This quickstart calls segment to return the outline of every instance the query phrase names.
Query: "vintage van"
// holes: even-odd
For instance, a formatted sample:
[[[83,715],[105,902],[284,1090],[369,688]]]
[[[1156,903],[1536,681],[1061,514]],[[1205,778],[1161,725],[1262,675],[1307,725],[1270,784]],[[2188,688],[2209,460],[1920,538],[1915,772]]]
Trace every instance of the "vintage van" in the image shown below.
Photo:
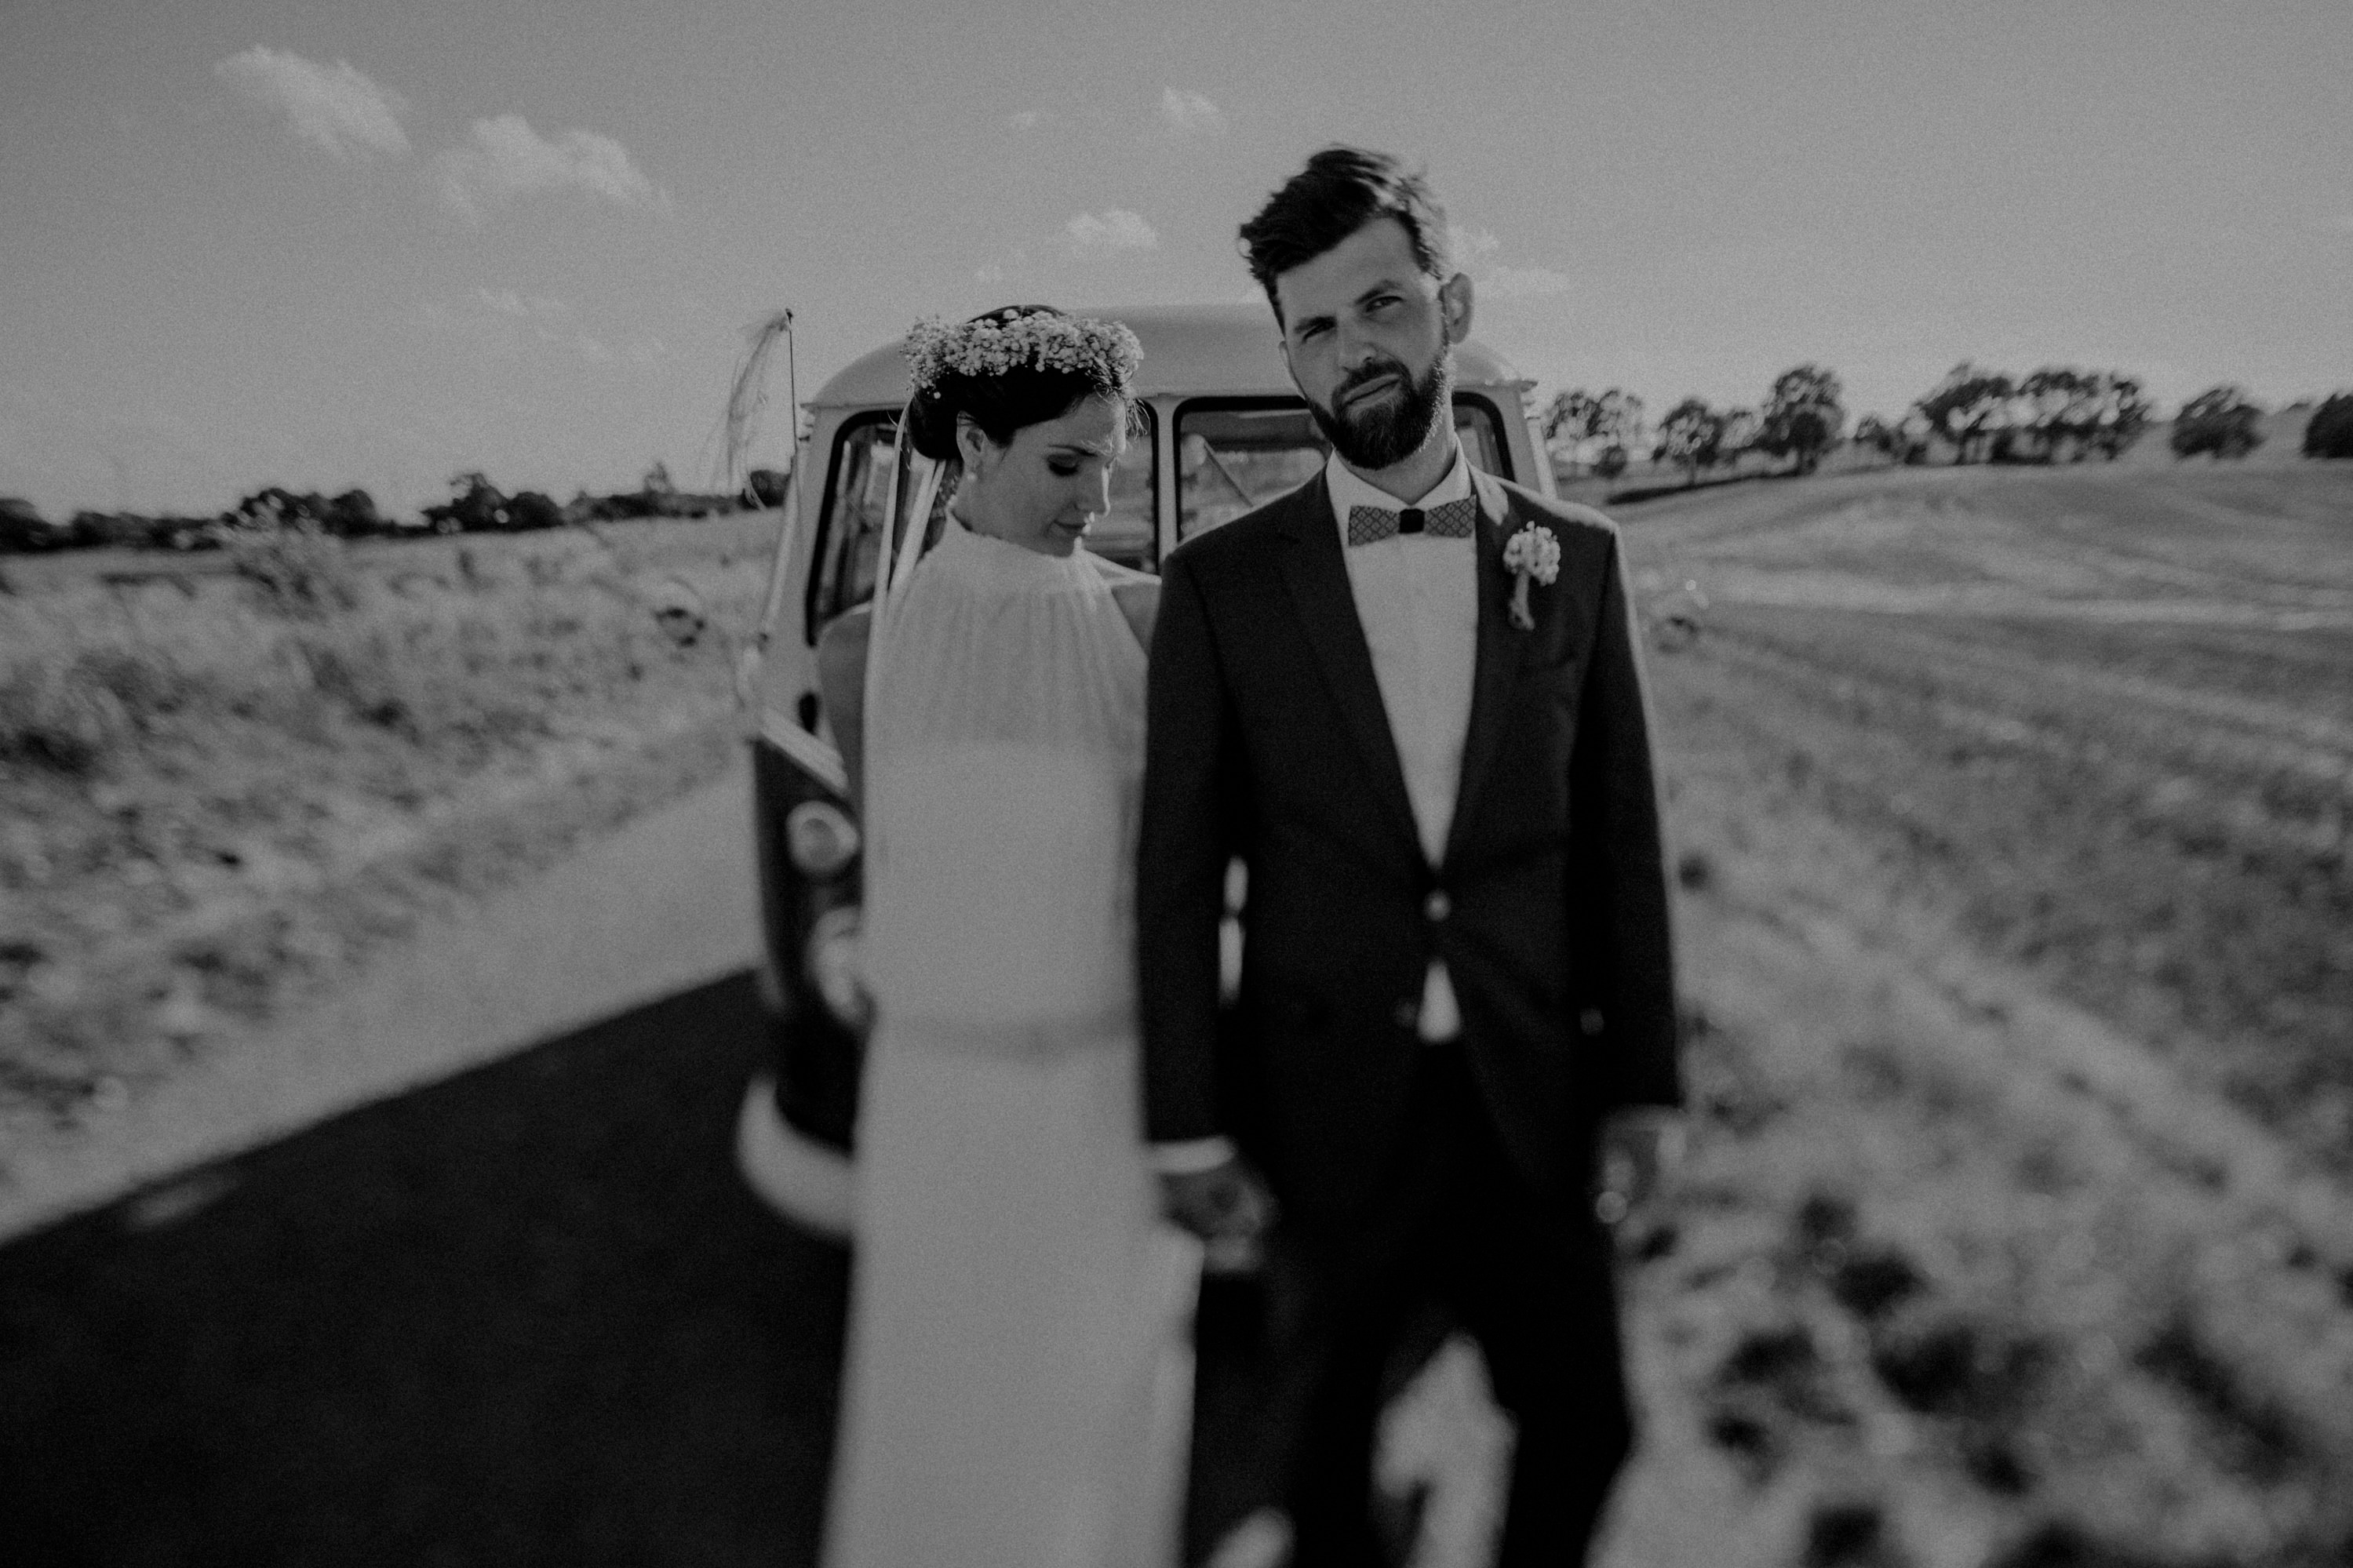
[[[765,934],[761,982],[770,1067],[752,1081],[738,1117],[736,1160],[752,1190],[789,1219],[824,1234],[848,1235],[860,1058],[871,1009],[858,980],[860,848],[857,813],[820,695],[814,649],[827,624],[872,596],[887,512],[913,513],[926,493],[923,463],[897,447],[897,423],[911,387],[898,342],[880,346],[833,375],[809,400],[755,645],[739,675],[753,758],[753,826]],[[1187,539],[1240,516],[1305,481],[1324,462],[1327,449],[1284,367],[1271,315],[1262,302],[1089,310],[1127,323],[1145,349],[1136,385],[1140,427],[1113,478],[1110,510],[1090,530],[1086,549],[1147,572]],[[1525,381],[1475,339],[1457,346],[1453,419],[1470,461],[1550,495],[1554,480]],[[928,496],[925,538],[942,525],[944,496]]]

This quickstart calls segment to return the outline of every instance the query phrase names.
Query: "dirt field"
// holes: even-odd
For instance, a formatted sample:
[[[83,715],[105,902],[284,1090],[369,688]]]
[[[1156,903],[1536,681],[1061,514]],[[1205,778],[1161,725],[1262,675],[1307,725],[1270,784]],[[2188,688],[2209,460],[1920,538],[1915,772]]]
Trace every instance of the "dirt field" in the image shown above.
[[[1698,639],[1651,659],[1684,884],[1683,944],[1694,1015],[1695,1151],[1673,1204],[1628,1228],[1656,1446],[1629,1500],[1650,1526],[1621,1545],[1620,1563],[1708,1560],[1661,1545],[1660,1520],[1738,1517],[1758,1563],[2337,1563],[2353,1544],[2353,469],[2308,465],[2260,470],[1910,470],[1741,485],[1620,510],[1641,591],[1660,607],[1704,605]],[[1705,1471],[1727,1462],[1744,1479],[1730,1494],[1706,1494]]]

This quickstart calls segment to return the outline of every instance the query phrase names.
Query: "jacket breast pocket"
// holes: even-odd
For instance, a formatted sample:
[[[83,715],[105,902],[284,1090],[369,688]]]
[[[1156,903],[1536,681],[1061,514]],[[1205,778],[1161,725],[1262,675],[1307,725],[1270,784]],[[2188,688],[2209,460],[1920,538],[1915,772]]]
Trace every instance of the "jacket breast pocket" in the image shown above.
[[[1521,666],[1520,678],[1521,682],[1563,687],[1573,692],[1583,680],[1585,670],[1585,660],[1575,647],[1558,650],[1556,657],[1546,658],[1545,655],[1548,650],[1534,650],[1530,658]]]
[[[1503,758],[1491,777],[1516,797],[1513,818],[1519,823],[1565,827],[1567,804],[1567,777],[1578,727],[1583,696],[1584,665],[1574,658],[1556,668],[1524,669],[1514,689]]]
[[[1522,658],[1522,668],[1559,672],[1577,668],[1590,653],[1591,626],[1589,618],[1576,607],[1566,604],[1556,607],[1558,613],[1538,615],[1533,628],[1514,635],[1525,639]]]
[[[1516,683],[1516,695],[1522,706],[1547,720],[1556,716],[1573,725],[1580,703],[1586,671],[1585,660],[1573,653],[1554,663],[1524,665]]]

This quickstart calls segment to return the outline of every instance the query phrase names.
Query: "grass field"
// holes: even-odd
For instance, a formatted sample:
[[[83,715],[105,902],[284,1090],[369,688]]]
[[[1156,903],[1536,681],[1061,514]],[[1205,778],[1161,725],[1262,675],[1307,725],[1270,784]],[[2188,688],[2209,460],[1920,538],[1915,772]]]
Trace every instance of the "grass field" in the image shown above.
[[[1771,1547],[1747,1562],[2322,1564],[2353,1557],[2353,468],[1905,470],[1738,484],[1619,510],[1641,595],[1660,606],[1702,605],[1699,637],[1651,659],[1684,884],[1684,973],[1700,1024],[1692,1051],[1700,1136],[1677,1199],[1630,1235],[1653,1410],[1671,1412],[1647,1487],[1672,1494],[1706,1450],[1744,1477],[1740,1510]]]
[[[573,531],[350,545],[297,539],[242,553],[176,557],[111,551],[8,561],[0,614],[0,1123],[16,1115],[68,1119],[132,1093],[206,1043],[344,978],[372,947],[455,902],[522,875],[725,765],[733,752],[731,628],[750,626],[765,580],[772,519],[607,524],[600,538]],[[686,643],[664,632],[651,610],[691,591],[715,627]]]
[[[2195,1081],[2222,1089],[2320,1160],[2353,1161],[2352,872],[2346,856],[2353,792],[2353,472],[2317,468],[2262,474],[2062,475],[1972,470],[1845,477],[1806,486],[1765,485],[1697,504],[1655,503],[1631,521],[1638,563],[1662,582],[1696,581],[1712,601],[1703,647],[1660,668],[1694,732],[1736,732],[1740,747],[1896,858],[1905,878],[1957,905],[1973,939],[2164,1049]]]

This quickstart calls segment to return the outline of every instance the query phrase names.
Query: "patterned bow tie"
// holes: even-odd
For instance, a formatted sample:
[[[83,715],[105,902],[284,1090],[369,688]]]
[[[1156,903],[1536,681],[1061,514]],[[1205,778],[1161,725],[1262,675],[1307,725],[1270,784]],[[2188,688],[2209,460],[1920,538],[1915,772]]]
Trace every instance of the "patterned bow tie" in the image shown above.
[[[1377,507],[1356,505],[1350,506],[1346,531],[1347,543],[1352,546],[1372,543],[1399,534],[1426,533],[1435,537],[1471,538],[1474,533],[1477,507],[1474,498],[1463,498],[1426,510],[1409,507],[1400,512]]]

